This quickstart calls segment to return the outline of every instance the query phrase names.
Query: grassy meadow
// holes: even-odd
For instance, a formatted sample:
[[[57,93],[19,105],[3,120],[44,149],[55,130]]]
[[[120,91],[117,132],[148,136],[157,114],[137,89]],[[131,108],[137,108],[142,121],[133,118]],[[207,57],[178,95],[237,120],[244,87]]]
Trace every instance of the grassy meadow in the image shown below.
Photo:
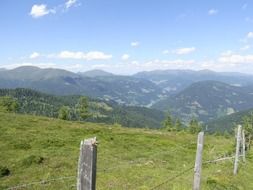
[[[194,161],[195,159],[197,135],[189,134],[185,132],[164,132],[156,130],[123,128],[116,125],[107,125],[90,123],[72,122],[43,117],[4,113],[0,113],[0,165],[1,169],[0,184],[0,189],[7,189],[11,187],[43,180],[59,179],[42,184],[33,184],[19,189],[46,189],[50,190],[61,189],[76,189],[76,180],[80,141],[84,139],[96,136],[99,142],[98,147],[97,176],[97,189],[130,190],[134,189],[147,190],[155,189],[174,190],[187,190],[192,188],[193,172]],[[204,164],[202,169],[202,189],[213,190],[225,190],[223,189],[234,190],[253,189],[253,151],[247,153],[247,163],[240,162],[239,173],[237,176],[233,176],[233,160],[220,162],[215,164]],[[203,162],[225,156],[231,155],[234,151],[234,137],[206,135],[205,140]],[[186,170],[184,174],[176,178],[173,177]],[[61,177],[67,177],[60,180]]]

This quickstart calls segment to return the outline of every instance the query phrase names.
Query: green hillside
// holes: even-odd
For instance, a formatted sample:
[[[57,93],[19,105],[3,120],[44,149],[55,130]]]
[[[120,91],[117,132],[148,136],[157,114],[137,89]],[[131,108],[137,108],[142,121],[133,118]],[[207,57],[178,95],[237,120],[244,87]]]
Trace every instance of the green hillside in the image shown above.
[[[208,131],[213,132],[222,132],[226,131],[229,132],[233,132],[233,130],[237,123],[238,124],[243,124],[243,117],[247,116],[251,116],[253,112],[253,109],[249,109],[249,110],[239,112],[226,116],[220,118],[215,120],[212,120],[206,123],[206,124],[208,127]]]
[[[176,95],[158,102],[151,107],[162,110],[166,110],[170,109],[172,113],[178,117],[182,118],[183,121],[187,123],[194,117],[203,122],[205,122],[225,116],[237,112],[249,109],[253,107],[253,102],[252,87],[243,87],[233,86],[222,82],[216,81],[202,81],[193,84]]]
[[[0,189],[4,189],[22,184],[28,184],[35,181],[58,179],[47,183],[37,184],[31,185],[22,189],[46,189],[50,190],[61,189],[75,189],[78,157],[80,141],[86,138],[97,136],[99,142],[98,148],[97,189],[137,189],[148,190],[160,184],[156,189],[165,189],[186,190],[191,189],[192,183],[193,173],[196,145],[196,135],[192,135],[185,133],[164,133],[157,130],[137,129],[121,128],[117,126],[101,124],[71,122],[43,117],[13,114],[0,113],[0,164],[1,170],[0,185]],[[232,176],[233,162],[231,161],[220,162],[216,164],[203,164],[202,189],[212,190],[217,189],[224,190],[253,189],[252,173],[253,167],[253,154],[251,150],[247,156],[247,164],[240,164],[239,174],[236,176]],[[229,137],[219,136],[207,136],[205,138],[204,155],[203,160],[205,161],[229,155],[234,152],[234,139]],[[179,177],[173,178],[182,172],[188,170]],[[167,180],[167,183],[162,183]],[[60,180],[63,177],[67,177]]]
[[[88,121],[93,122],[101,122],[111,124],[117,123],[127,127],[152,128],[161,128],[161,123],[164,119],[164,112],[157,110],[143,107],[129,106],[118,105],[116,102],[89,98],[89,110],[92,114],[92,117],[88,118]],[[34,90],[18,88],[19,89],[0,89],[0,96],[10,96],[18,100],[19,106],[19,113],[53,117],[57,118],[59,109],[63,106],[67,106],[74,110],[76,105],[78,101],[81,96],[59,96],[51,95],[39,92]],[[71,120],[77,120],[76,116],[72,113]]]

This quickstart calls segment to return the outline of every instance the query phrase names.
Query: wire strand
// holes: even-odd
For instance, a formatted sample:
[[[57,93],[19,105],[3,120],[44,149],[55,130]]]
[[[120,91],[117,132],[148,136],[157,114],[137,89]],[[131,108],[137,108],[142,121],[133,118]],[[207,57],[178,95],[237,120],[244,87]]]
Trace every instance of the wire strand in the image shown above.
[[[38,184],[46,184],[53,181],[57,181],[61,180],[66,179],[76,178],[76,176],[64,176],[66,177],[61,177],[52,179],[46,180],[37,181],[26,184],[23,184],[7,188],[6,190],[14,190],[22,188],[29,186],[35,185]]]

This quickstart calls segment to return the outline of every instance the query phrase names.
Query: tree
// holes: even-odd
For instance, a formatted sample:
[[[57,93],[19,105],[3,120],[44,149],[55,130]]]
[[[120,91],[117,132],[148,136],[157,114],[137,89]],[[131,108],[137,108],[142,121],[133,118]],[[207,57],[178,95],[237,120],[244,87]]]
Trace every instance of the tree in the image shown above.
[[[69,120],[70,114],[70,108],[67,106],[62,106],[59,110],[58,117],[59,119],[68,120]]]
[[[253,117],[252,113],[248,116],[244,116],[242,119],[243,125],[244,131],[245,129],[245,134],[247,146],[248,150],[250,147],[251,141],[253,134]]]
[[[173,131],[174,129],[173,121],[172,117],[170,113],[168,113],[166,118],[163,123],[164,129],[165,129],[169,131]]]
[[[19,106],[17,101],[13,98],[9,96],[4,96],[0,97],[0,111],[9,112],[15,112],[17,111]]]
[[[201,131],[201,127],[197,119],[195,118],[194,118],[190,121],[189,125],[189,129],[190,133],[195,134]]]
[[[88,101],[87,97],[81,97],[78,102],[76,106],[76,110],[80,118],[84,120],[88,118],[89,116],[90,118],[89,108]]]
[[[252,121],[252,116],[245,116],[242,118],[243,126],[243,127],[245,131],[246,135],[252,134],[253,132],[253,127],[252,123],[251,119]]]
[[[182,130],[182,124],[180,119],[178,118],[177,117],[175,125],[175,129],[178,131]]]

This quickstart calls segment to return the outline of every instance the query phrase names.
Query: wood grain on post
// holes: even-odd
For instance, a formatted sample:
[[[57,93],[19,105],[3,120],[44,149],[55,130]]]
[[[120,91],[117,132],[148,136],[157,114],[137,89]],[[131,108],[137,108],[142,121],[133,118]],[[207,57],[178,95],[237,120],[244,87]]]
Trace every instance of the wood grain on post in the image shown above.
[[[246,162],[246,158],[245,147],[246,149],[245,144],[245,132],[246,131],[242,130],[242,152],[243,158],[243,162]]]
[[[77,186],[77,190],[95,190],[96,188],[96,170],[97,150],[97,144],[96,137],[94,138],[89,139],[82,141],[81,142],[80,149],[80,153],[78,167],[78,173]]]
[[[238,125],[237,136],[236,150],[234,164],[234,169],[233,174],[236,175],[238,170],[239,155],[240,151],[241,134],[241,130],[242,126],[240,125]]]
[[[195,164],[194,171],[194,175],[193,190],[200,190],[201,179],[201,175],[202,159],[202,155],[204,143],[204,132],[200,132],[198,135],[197,148]]]

